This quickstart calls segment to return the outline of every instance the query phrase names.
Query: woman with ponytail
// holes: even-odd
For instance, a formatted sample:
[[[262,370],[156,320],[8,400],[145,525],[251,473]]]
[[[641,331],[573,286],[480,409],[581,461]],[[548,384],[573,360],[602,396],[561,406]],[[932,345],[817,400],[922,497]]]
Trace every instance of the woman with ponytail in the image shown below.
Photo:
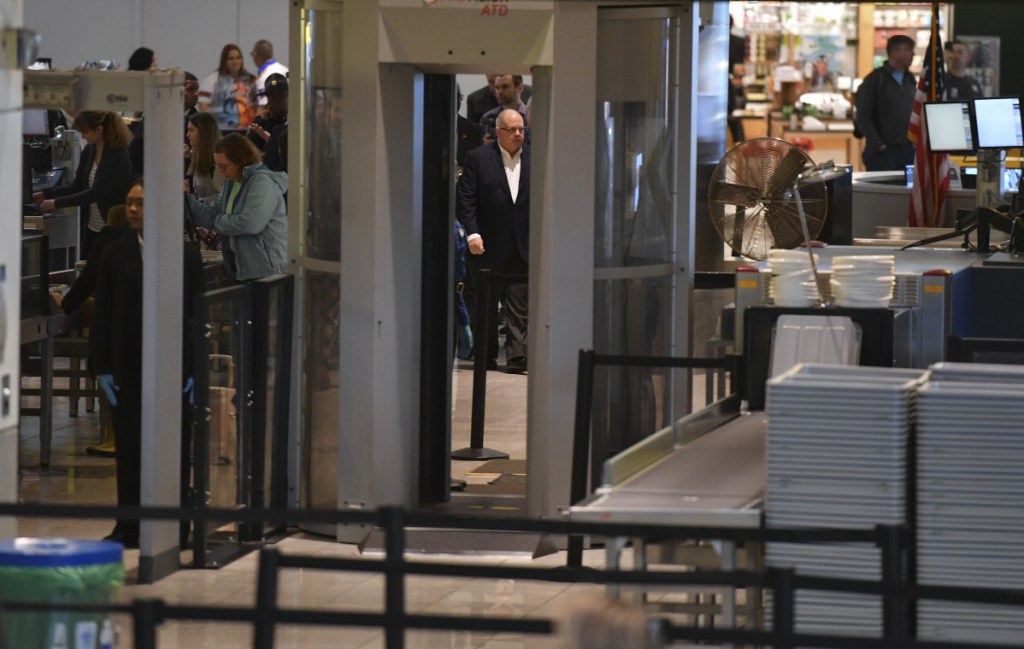
[[[116,113],[104,111],[82,111],[75,118],[72,125],[87,143],[82,152],[74,181],[69,185],[35,193],[33,198],[45,214],[57,208],[81,207],[81,213],[83,238],[79,258],[87,259],[89,249],[96,235],[105,225],[104,217],[113,205],[122,202],[133,174],[129,151],[129,147],[132,137],[124,120]]]

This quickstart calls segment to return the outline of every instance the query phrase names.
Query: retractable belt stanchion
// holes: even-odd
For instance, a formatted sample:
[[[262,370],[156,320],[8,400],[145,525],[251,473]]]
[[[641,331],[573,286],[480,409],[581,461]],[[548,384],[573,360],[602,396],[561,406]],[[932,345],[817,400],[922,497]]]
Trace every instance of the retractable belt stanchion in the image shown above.
[[[476,269],[477,288],[475,342],[471,426],[471,439],[469,447],[452,451],[451,458],[457,460],[474,460],[509,459],[509,454],[484,447],[484,429],[488,349],[489,342],[491,273],[490,269]]]

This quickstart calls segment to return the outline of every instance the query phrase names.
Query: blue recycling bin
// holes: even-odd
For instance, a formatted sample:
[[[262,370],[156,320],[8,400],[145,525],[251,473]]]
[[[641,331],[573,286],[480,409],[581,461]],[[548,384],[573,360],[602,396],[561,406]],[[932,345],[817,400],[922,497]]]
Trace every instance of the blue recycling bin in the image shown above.
[[[20,602],[66,604],[107,604],[124,583],[123,547],[116,542],[57,539],[20,538],[0,541],[0,602]],[[107,614],[83,614],[54,609],[35,611],[6,611],[0,623],[7,649],[45,649],[53,647],[91,647],[109,649],[113,642],[113,633]]]

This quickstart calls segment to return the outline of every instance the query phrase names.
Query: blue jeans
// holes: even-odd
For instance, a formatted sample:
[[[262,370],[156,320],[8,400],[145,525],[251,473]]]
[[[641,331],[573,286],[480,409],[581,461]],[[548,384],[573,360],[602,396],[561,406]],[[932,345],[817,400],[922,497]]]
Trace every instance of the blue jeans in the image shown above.
[[[901,146],[889,146],[881,151],[869,151],[865,148],[862,157],[866,171],[904,171],[906,166],[914,163],[915,155],[915,146],[909,143]]]

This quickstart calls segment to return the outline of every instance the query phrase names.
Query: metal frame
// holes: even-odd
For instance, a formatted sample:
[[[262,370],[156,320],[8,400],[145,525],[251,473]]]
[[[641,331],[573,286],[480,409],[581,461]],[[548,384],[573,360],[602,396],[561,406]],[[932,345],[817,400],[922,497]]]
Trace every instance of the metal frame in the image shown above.
[[[193,410],[192,508],[199,511],[208,510],[211,486],[209,454],[211,409],[209,372],[211,355],[220,352],[210,347],[214,336],[211,320],[213,309],[230,309],[233,345],[236,425],[238,445],[234,463],[236,486],[235,507],[249,507],[251,502],[252,476],[250,472],[253,404],[249,365],[252,361],[252,296],[248,283],[210,291],[194,298],[194,346],[193,371],[195,402]],[[215,540],[206,519],[196,521],[191,547],[193,551],[192,568],[215,568],[241,554],[240,544],[247,529],[240,525],[235,539],[221,535]]]
[[[251,419],[251,505],[254,509],[281,508],[287,506],[288,492],[287,474],[288,462],[288,423],[290,419],[290,393],[293,375],[291,370],[295,279],[290,275],[280,275],[255,281],[250,284],[252,311],[249,320],[252,324]],[[269,521],[263,527],[247,526],[241,538],[250,541],[260,540],[271,534],[283,531],[286,521]],[[272,395],[268,389],[270,351],[274,353],[275,380]],[[272,404],[273,420],[267,421],[268,396]],[[265,475],[266,459],[268,452],[271,460],[270,475]],[[270,323],[277,321],[276,337],[271,338]],[[271,312],[271,305],[276,304],[276,312]],[[276,293],[276,303],[271,299]]]

